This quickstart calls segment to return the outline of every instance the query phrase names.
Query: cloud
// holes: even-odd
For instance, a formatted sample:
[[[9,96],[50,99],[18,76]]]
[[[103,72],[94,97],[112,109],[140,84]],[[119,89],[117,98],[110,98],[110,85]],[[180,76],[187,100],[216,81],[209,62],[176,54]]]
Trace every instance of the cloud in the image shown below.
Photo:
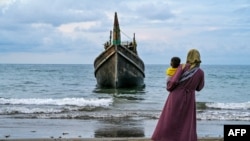
[[[167,60],[173,56],[181,56],[184,61],[186,53],[190,48],[197,48],[202,52],[203,62],[207,64],[229,64],[239,59],[238,54],[246,60],[250,53],[250,49],[248,41],[250,34],[249,24],[250,18],[249,14],[250,6],[249,1],[238,1],[222,0],[218,2],[214,0],[208,1],[183,0],[177,1],[171,0],[167,1],[155,0],[140,0],[136,1],[132,0],[123,0],[119,1],[111,0],[97,0],[93,1],[85,0],[78,1],[60,0],[0,0],[0,51],[1,55],[0,59],[0,63],[74,63],[87,63],[92,64],[96,56],[104,50],[103,43],[109,40],[109,33],[112,29],[113,23],[114,12],[118,12],[118,16],[122,33],[122,40],[130,40],[135,32],[138,45],[138,52],[141,57],[146,63],[155,64],[168,64]],[[242,64],[250,64],[246,61],[241,61]],[[218,61],[214,58],[222,60]]]

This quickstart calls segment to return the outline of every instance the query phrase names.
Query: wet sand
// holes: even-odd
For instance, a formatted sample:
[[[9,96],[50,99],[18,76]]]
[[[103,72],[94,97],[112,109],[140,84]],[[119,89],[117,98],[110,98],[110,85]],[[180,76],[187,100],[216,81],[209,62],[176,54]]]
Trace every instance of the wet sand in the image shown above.
[[[70,138],[64,139],[58,138],[54,139],[56,138],[46,139],[41,138],[39,139],[0,139],[0,141],[152,141],[148,138]],[[198,141],[223,141],[223,138],[199,138]]]
[[[17,119],[19,118],[11,119],[6,119],[2,118],[0,125],[0,140],[3,139],[51,139],[49,138],[57,139],[61,138],[62,139],[104,139],[109,138],[116,139],[120,138],[124,139],[129,138],[138,138],[149,139],[151,136],[155,127],[157,120],[139,120],[135,121],[127,120],[123,120],[119,121],[115,120],[108,121],[104,119],[104,120],[82,120],[56,119]],[[223,125],[227,123],[219,121],[198,121],[198,138],[223,138]],[[230,122],[231,124],[234,122]]]

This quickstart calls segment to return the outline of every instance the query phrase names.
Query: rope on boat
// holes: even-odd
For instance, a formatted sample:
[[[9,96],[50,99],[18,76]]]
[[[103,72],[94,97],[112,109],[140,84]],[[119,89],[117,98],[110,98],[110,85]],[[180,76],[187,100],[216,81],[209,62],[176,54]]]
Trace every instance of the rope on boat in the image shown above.
[[[132,38],[126,34],[121,30],[120,30],[123,35],[124,35],[131,40],[132,40]]]

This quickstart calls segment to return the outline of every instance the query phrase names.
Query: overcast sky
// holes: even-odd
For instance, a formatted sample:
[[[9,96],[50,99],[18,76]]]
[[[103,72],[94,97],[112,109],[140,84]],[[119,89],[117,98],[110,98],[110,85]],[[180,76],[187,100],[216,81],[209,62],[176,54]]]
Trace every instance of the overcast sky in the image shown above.
[[[138,47],[137,48],[139,55],[145,64],[169,64],[169,61],[172,56],[179,56],[184,63],[189,49],[195,48],[199,50],[203,64],[250,64],[249,58],[250,54],[250,0],[0,0],[0,63],[51,64],[93,64],[95,58],[104,50],[103,43],[109,40],[109,34],[113,27],[113,21],[114,13],[117,12],[122,33],[122,40],[130,40],[135,32]]]

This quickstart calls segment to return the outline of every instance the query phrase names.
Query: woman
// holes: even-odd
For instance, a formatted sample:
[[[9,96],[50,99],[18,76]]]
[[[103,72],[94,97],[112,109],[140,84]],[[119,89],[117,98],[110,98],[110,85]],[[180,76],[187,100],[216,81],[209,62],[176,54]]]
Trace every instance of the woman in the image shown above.
[[[183,64],[178,67],[177,71],[173,77],[167,83],[166,89],[170,92],[156,127],[151,139],[155,141],[197,141],[196,120],[196,110],[195,91],[200,91],[204,86],[204,74],[203,70],[199,67],[201,62],[200,57],[199,51],[195,49],[192,49],[188,52],[187,57],[186,64]]]

